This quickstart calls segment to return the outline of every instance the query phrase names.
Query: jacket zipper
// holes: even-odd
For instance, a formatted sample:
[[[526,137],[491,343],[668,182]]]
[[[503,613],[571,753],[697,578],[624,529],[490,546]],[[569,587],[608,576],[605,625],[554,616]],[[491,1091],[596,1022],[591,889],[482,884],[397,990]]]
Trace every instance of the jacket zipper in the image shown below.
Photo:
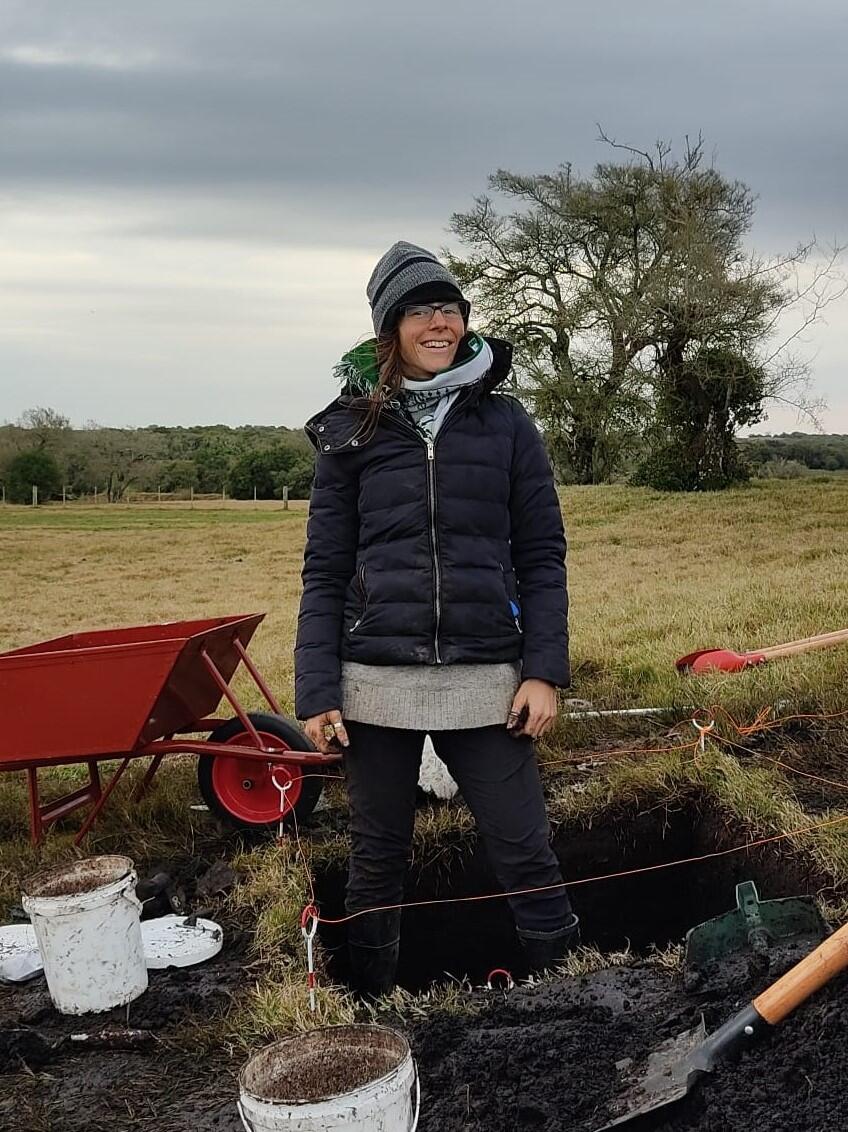
[[[427,460],[427,482],[428,506],[430,521],[430,537],[434,579],[434,659],[436,664],[442,664],[439,642],[439,636],[441,616],[441,570],[438,547],[436,519],[435,439],[422,437],[420,433],[398,415],[392,415],[387,418],[403,430],[411,434],[425,445]],[[460,407],[462,401],[461,394],[447,413],[438,433],[442,436],[448,423]],[[350,631],[355,630],[362,618],[360,617]]]
[[[430,527],[431,547],[434,570],[434,653],[436,665],[442,663],[439,646],[439,635],[441,616],[441,571],[439,559],[436,524],[435,446],[434,438],[426,438],[427,462],[428,501],[430,514]]]

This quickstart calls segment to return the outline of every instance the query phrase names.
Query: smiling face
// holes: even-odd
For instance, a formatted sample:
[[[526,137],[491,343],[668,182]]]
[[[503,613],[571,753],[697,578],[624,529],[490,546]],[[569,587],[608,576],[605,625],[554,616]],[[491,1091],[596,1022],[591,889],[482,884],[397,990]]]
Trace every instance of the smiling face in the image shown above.
[[[465,324],[461,313],[451,314],[437,308],[429,318],[406,313],[401,316],[397,325],[404,375],[409,378],[425,380],[452,365],[460,342],[465,332]]]

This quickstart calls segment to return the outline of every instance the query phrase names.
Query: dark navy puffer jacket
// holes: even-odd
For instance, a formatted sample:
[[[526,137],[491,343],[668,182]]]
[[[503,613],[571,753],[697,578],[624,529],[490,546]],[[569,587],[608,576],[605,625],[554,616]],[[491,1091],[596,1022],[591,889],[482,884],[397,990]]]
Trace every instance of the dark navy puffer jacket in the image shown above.
[[[302,719],[341,707],[340,676],[342,659],[370,665],[489,663],[523,660],[523,679],[538,678],[560,686],[569,685],[565,537],[550,462],[538,431],[517,399],[492,392],[510,371],[510,344],[489,338],[495,362],[485,379],[458,394],[433,441],[427,442],[401,412],[385,407],[370,440],[363,432],[367,399],[342,395],[308,422],[306,430],[319,452],[310,506],[295,659],[296,715]]]

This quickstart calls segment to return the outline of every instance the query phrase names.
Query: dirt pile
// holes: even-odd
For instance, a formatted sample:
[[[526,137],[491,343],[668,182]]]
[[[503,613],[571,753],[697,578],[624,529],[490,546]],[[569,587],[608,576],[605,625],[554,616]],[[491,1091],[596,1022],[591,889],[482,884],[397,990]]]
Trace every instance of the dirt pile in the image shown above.
[[[642,1056],[660,1041],[696,1024],[703,1012],[711,1031],[779,974],[777,970],[729,990],[686,993],[679,975],[639,967],[611,969],[581,978],[560,980],[488,994],[478,1015],[433,1015],[408,1030],[422,1080],[421,1132],[509,1132],[524,1128],[547,1132],[593,1132],[609,1118],[608,1104],[620,1088],[619,1062]],[[42,1132],[61,1126],[67,1132],[113,1132],[117,1128],[146,1132],[173,1132],[190,1126],[196,1132],[238,1132],[236,1077],[245,1056],[224,1051],[197,1058],[172,1043],[189,1019],[208,1015],[242,979],[243,950],[231,936],[234,948],[203,969],[152,973],[151,990],[131,1007],[129,1023],[165,1038],[138,1052],[63,1054],[42,1067],[8,1063],[0,1079],[0,1126]],[[845,1124],[844,1080],[848,1077],[848,1012],[843,1004],[848,982],[845,975],[804,1005],[769,1037],[736,1062],[723,1066],[667,1119],[641,1125],[666,1132],[789,1132],[819,1132]],[[81,1028],[82,1019],[63,1019],[45,1002],[46,989],[0,989],[0,1028],[29,1026],[54,1039]],[[126,1010],[97,1018],[97,1027],[126,1024]]]
[[[593,1132],[610,1118],[608,1103],[620,1086],[616,1062],[642,1056],[660,1041],[696,1024],[703,1011],[709,1030],[718,1026],[766,984],[753,984],[743,997],[737,994],[712,1000],[684,993],[679,978],[654,970],[617,968],[584,978],[516,989],[505,1000],[497,995],[477,1018],[445,1015],[417,1026],[410,1035],[422,1078],[421,1132],[486,1132],[527,1128],[545,1132]],[[848,1072],[848,1015],[843,1002],[847,982],[844,977],[803,1006],[772,1035],[734,1064],[724,1065],[666,1119],[644,1121],[641,1127],[673,1132],[735,1132],[749,1128],[764,1132],[822,1132],[845,1122],[844,1081]]]

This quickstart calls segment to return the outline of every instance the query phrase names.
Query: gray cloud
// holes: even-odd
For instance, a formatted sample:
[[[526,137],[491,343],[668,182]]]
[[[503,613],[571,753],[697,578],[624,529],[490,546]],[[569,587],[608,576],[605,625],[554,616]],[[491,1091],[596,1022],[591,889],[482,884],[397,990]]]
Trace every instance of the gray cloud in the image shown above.
[[[172,271],[213,244],[225,245],[237,289],[250,283],[250,256],[264,249],[344,249],[348,266],[361,254],[372,256],[398,234],[440,245],[450,213],[468,206],[495,167],[547,171],[566,159],[585,171],[610,154],[597,140],[596,121],[617,137],[641,146],[702,131],[722,170],[749,183],[761,195],[753,242],[767,250],[786,248],[814,231],[822,238],[848,238],[844,191],[848,165],[843,126],[848,18],[842,1],[720,0],[699,7],[666,0],[606,0],[594,5],[568,5],[556,0],[465,0],[450,7],[397,5],[396,0],[316,0],[312,3],[274,0],[148,0],[142,5],[116,5],[110,0],[12,0],[0,18],[0,197],[19,249],[35,238],[25,219],[38,209],[47,228],[55,217],[85,217],[76,245],[81,255],[96,242],[99,266],[73,287],[94,301],[100,289],[134,289],[120,265],[146,252],[150,275],[134,296],[142,312],[148,288],[167,290],[168,278],[155,275],[157,261]],[[26,263],[10,266],[3,293],[17,282],[20,295],[41,293],[42,312],[73,284],[50,279]],[[182,306],[189,335],[206,316],[218,328],[227,297],[210,298],[194,280]],[[35,346],[17,367],[56,367],[60,351],[37,363]],[[346,285],[362,287],[349,266],[339,271]],[[74,234],[63,228],[64,248],[71,255]],[[272,308],[276,282],[268,276],[268,306]],[[314,297],[298,317],[320,310]],[[73,341],[82,349],[86,329],[80,326]]]

